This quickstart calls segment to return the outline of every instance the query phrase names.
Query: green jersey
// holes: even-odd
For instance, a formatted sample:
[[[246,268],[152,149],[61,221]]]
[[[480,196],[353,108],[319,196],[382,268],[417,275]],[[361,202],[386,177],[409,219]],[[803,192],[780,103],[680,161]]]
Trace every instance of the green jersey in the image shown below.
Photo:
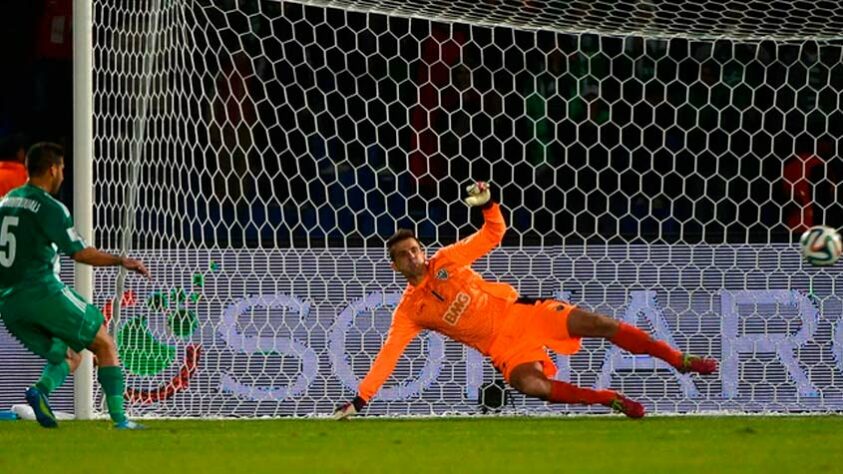
[[[88,246],[73,227],[73,221],[68,208],[42,189],[28,183],[11,191],[0,200],[0,298],[6,298],[22,291],[37,291],[38,295],[46,296],[63,289],[65,285],[60,280],[58,275],[59,265],[57,251],[70,256]]]

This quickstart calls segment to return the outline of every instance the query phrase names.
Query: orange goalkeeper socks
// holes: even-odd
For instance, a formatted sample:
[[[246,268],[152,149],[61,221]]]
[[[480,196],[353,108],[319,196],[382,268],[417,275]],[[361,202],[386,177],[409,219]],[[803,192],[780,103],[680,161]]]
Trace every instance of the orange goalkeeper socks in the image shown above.
[[[656,340],[640,329],[631,325],[624,323],[620,323],[618,332],[609,340],[614,344],[634,354],[648,354],[663,360],[677,368],[682,367],[682,353],[665,342]]]
[[[611,390],[596,390],[578,387],[569,383],[553,380],[551,383],[551,392],[548,401],[555,403],[599,404],[608,406],[618,397],[617,393]]]

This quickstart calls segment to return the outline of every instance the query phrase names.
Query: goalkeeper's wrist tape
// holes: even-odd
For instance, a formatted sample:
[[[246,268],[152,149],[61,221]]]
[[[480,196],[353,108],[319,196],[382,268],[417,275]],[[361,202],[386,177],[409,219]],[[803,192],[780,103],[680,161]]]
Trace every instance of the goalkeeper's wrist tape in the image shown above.
[[[354,407],[357,412],[360,412],[367,404],[367,402],[359,396],[355,396],[351,403]]]

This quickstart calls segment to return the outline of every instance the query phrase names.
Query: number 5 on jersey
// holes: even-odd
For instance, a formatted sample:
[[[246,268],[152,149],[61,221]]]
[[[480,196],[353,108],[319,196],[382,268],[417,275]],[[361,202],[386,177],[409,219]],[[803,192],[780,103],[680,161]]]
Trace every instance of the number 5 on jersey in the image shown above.
[[[4,267],[11,267],[14,262],[16,251],[16,239],[10,228],[16,226],[19,220],[18,216],[7,216],[3,218],[2,225],[0,225],[0,247],[6,247],[4,248],[0,248],[0,264]]]

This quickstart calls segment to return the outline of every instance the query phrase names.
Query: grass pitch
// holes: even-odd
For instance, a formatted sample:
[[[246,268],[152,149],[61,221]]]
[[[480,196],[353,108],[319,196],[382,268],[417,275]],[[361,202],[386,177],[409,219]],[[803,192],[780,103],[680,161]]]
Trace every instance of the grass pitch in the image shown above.
[[[62,422],[57,430],[47,430],[30,421],[0,422],[0,469],[2,473],[203,473],[354,473],[439,472],[480,473],[511,472],[634,473],[675,472],[688,473],[759,472],[768,473],[811,472],[843,472],[843,416],[801,417],[707,417],[647,418],[635,421],[619,417],[415,419],[393,420],[359,418],[344,423],[327,420],[186,421],[150,421],[143,432],[115,432],[106,421]]]

